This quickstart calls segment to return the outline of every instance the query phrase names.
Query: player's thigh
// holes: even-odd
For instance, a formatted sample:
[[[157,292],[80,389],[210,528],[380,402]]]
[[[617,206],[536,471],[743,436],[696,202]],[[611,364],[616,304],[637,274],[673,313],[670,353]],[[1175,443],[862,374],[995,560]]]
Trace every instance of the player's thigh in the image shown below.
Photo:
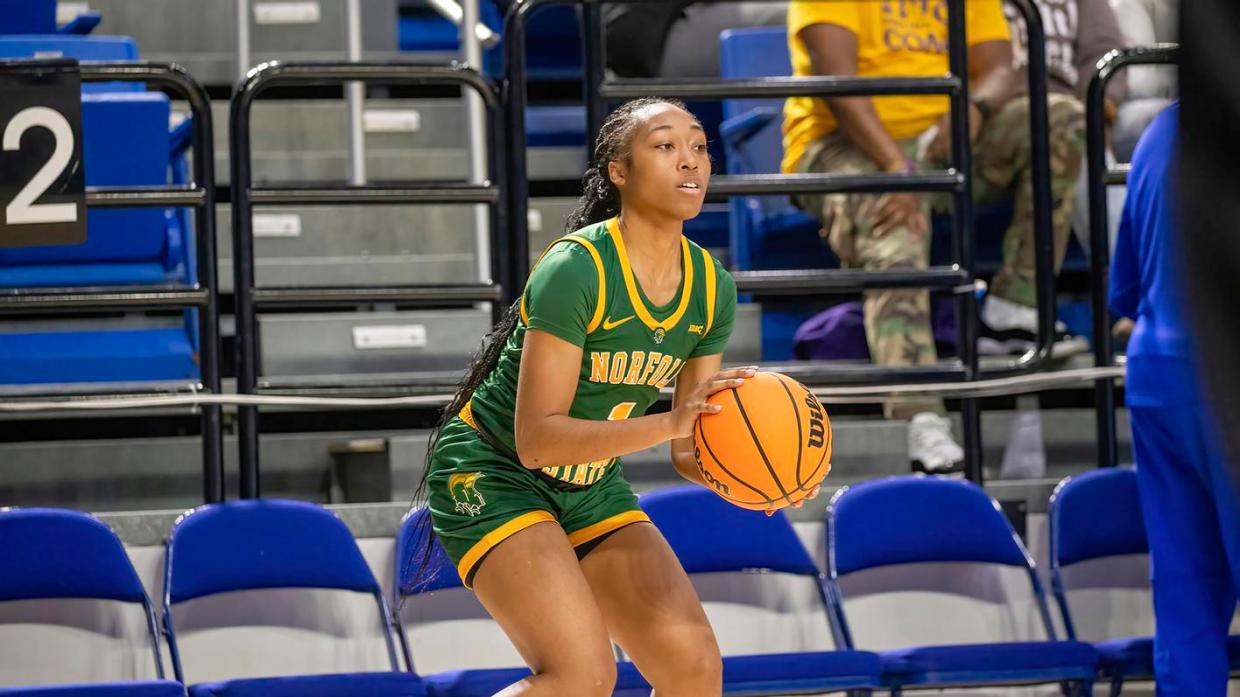
[[[678,682],[690,678],[714,684],[720,680],[720,660],[717,642],[695,590],[667,542],[651,523],[635,523],[613,532],[582,559],[581,567],[613,637],[643,673],[657,688],[666,677]]]
[[[509,537],[490,551],[474,573],[473,588],[485,608],[497,622],[535,673],[567,676],[591,686],[603,682],[608,692],[615,678],[615,663],[604,619],[563,530],[555,523],[543,522],[532,525]]]

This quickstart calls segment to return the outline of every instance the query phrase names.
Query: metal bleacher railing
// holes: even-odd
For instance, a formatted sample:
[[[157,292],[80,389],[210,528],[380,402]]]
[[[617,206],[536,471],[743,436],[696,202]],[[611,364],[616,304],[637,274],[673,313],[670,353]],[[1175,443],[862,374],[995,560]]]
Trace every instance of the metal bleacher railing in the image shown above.
[[[969,102],[964,0],[948,0],[949,75],[918,78],[795,77],[730,80],[655,79],[610,81],[605,77],[604,35],[600,0],[525,0],[515,4],[504,21],[506,131],[511,134],[524,133],[526,100],[525,32],[529,16],[542,7],[559,4],[581,4],[585,23],[587,141],[592,143],[606,113],[608,101],[644,96],[708,99],[807,96],[947,95],[951,102],[952,167],[946,170],[906,174],[798,174],[714,175],[708,196],[716,198],[745,194],[914,191],[951,193],[953,204],[952,219],[953,265],[914,271],[873,271],[838,269],[804,269],[734,272],[739,291],[761,295],[835,294],[887,287],[922,287],[955,292],[960,359],[943,366],[887,368],[826,365],[819,363],[783,364],[779,369],[811,385],[874,383],[920,383],[947,380],[965,381],[1037,371],[1050,358],[1055,318],[1045,37],[1041,15],[1030,0],[1008,0],[1023,15],[1028,31],[1031,162],[1033,173],[1038,338],[1035,350],[1005,365],[983,371],[978,366],[972,185],[972,158],[966,118]],[[523,138],[509,138],[507,155],[511,249],[508,278],[524,279],[529,269],[527,146]],[[967,476],[978,483],[982,478],[979,401],[967,397],[961,401]],[[658,0],[618,0],[622,2],[649,2]]]
[[[1088,87],[1087,102],[1087,149],[1091,252],[1091,299],[1094,337],[1093,344],[1095,366],[1102,369],[1114,364],[1114,352],[1111,331],[1112,320],[1108,307],[1108,282],[1110,262],[1110,242],[1108,234],[1107,186],[1126,184],[1128,172],[1127,164],[1108,169],[1105,158],[1106,144],[1105,101],[1107,85],[1118,72],[1131,65],[1175,65],[1178,61],[1178,46],[1174,44],[1161,44],[1113,51],[1102,58]],[[1098,464],[1104,467],[1116,466],[1118,459],[1116,420],[1116,386],[1113,380],[1102,380],[1095,383],[1095,394]]]
[[[199,328],[198,357],[201,379],[187,383],[128,384],[100,383],[97,389],[74,385],[69,388],[25,389],[10,399],[17,402],[46,395],[65,400],[82,397],[150,395],[189,391],[221,394],[221,381],[218,288],[216,272],[216,209],[214,184],[213,129],[208,95],[199,82],[179,65],[145,62],[84,62],[80,64],[81,80],[93,82],[117,81],[138,82],[168,90],[189,103],[192,123],[193,181],[187,185],[105,187],[86,187],[86,205],[91,208],[142,207],[152,208],[193,207],[198,282],[191,285],[168,285],[6,289],[0,295],[0,315],[9,316],[36,313],[92,313],[183,308],[196,308]],[[200,405],[205,502],[222,501],[224,492],[223,434],[220,404]]]
[[[504,188],[495,183],[503,173],[498,159],[503,150],[498,126],[500,101],[492,82],[472,69],[458,66],[387,63],[268,63],[255,67],[239,85],[231,105],[230,122],[231,193],[233,210],[234,286],[238,352],[236,389],[241,396],[263,392],[285,394],[339,394],[358,387],[342,377],[340,385],[328,386],[296,380],[260,381],[258,313],[261,308],[306,308],[345,307],[378,303],[397,303],[402,305],[463,304],[501,300],[513,295],[514,282],[509,270],[493,262],[491,281],[448,285],[283,287],[256,287],[252,214],[255,206],[288,205],[300,206],[410,204],[490,204],[492,260],[502,260],[515,255],[507,237],[501,234],[507,209]],[[477,93],[487,111],[490,180],[480,184],[428,181],[356,185],[338,184],[254,187],[252,183],[250,130],[251,108],[257,96],[276,86],[339,85],[350,81],[417,86],[457,86]],[[243,405],[238,408],[238,432],[242,498],[259,497],[259,425],[256,405]],[[415,376],[389,387],[408,388]],[[364,387],[372,390],[381,385],[371,382]]]

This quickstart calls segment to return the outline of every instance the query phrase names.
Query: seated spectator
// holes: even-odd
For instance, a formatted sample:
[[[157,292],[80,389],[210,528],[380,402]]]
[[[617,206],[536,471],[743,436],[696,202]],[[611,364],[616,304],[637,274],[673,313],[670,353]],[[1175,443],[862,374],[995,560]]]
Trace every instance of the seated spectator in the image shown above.
[[[1013,68],[1013,48],[1000,0],[971,0],[966,4],[970,75],[969,135],[973,142],[975,196],[980,202],[1015,195],[1015,216],[1005,238],[1003,263],[982,314],[984,338],[992,349],[1022,350],[1032,345],[1036,326],[1031,173],[1029,168],[1028,99],[1022,95],[1023,81]],[[873,97],[787,99],[784,126],[784,172],[908,172],[945,167],[950,155],[949,100],[938,96]],[[948,71],[946,3],[879,3],[862,1],[794,2],[789,7],[788,30],[794,75],[937,76]],[[846,267],[872,269],[923,268],[929,263],[929,197],[912,193],[804,195],[796,198],[797,205],[820,220],[823,236]],[[872,357],[882,366],[924,365],[937,361],[929,320],[929,293],[923,290],[885,289],[865,292],[865,328]],[[1064,254],[1083,149],[1084,114],[1079,102],[1069,94],[1053,93],[1049,96],[1053,210],[1056,267]],[[910,460],[927,471],[952,470],[962,458],[940,399],[893,399],[884,408],[888,418],[909,419]]]
[[[1046,58],[1050,91],[1075,96],[1083,105],[1098,62],[1109,51],[1129,46],[1108,0],[1034,0],[1041,14],[1046,38]],[[1075,200],[1071,226],[1082,248],[1090,250],[1087,163],[1083,162],[1075,193]],[[1024,19],[1014,7],[1005,4],[1005,12],[1012,28],[1017,68],[1027,66],[1027,39]],[[1115,75],[1108,84],[1106,111],[1108,125],[1114,121],[1118,106],[1123,104],[1126,97],[1127,72],[1123,71]],[[1117,187],[1108,187],[1109,238],[1113,240],[1123,199],[1123,190]],[[1107,167],[1115,165],[1115,158],[1108,150]]]
[[[721,32],[731,28],[784,25],[787,9],[787,2],[698,2],[668,1],[603,5],[603,13],[607,34],[608,67],[619,76],[633,78],[671,77],[700,78],[718,77],[720,73],[718,40]]]

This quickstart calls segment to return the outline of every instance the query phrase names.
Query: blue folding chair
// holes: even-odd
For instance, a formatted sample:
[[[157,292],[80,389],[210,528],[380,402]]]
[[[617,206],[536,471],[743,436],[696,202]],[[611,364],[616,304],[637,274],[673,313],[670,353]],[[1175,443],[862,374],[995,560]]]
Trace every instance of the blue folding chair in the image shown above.
[[[374,597],[392,671],[376,672],[235,679],[189,686],[189,695],[200,697],[425,697],[425,688],[418,676],[401,670],[390,629],[388,603],[346,525],[334,514],[312,503],[278,500],[249,500],[207,505],[186,512],[173,525],[166,549],[163,619],[176,674],[184,683],[184,674],[174,626],[173,609],[179,603],[227,592],[286,588],[327,589],[363,593]]]
[[[438,540],[433,540],[429,557],[424,560],[425,550],[423,543],[430,531],[429,513],[424,507],[410,512],[405,516],[397,533],[395,557],[395,603],[397,611],[392,616],[407,665],[412,671],[415,666],[407,634],[398,609],[407,599],[438,591],[463,588],[460,577]],[[423,675],[430,697],[490,697],[506,687],[532,674],[528,667],[513,668],[456,670]],[[648,697],[651,688],[632,663],[620,662],[614,696],[619,697]]]
[[[753,571],[787,574],[814,579],[821,594],[825,592],[820,572],[783,513],[768,517],[762,512],[748,511],[731,505],[703,487],[685,485],[652,492],[641,497],[640,504],[667,540],[688,575]],[[879,656],[868,651],[836,650],[758,655],[730,655],[723,658],[724,695],[769,695],[814,694],[838,691],[859,691],[863,694],[882,686]]]
[[[0,602],[45,599],[93,599],[140,605],[145,615],[157,680],[10,688],[0,689],[0,697],[184,697],[185,691],[181,684],[164,678],[155,618],[149,598],[120,541],[111,529],[94,517],[78,512],[53,509],[29,508],[25,509],[0,509],[0,564],[4,569],[0,576]]]
[[[969,482],[934,477],[906,476],[873,481],[841,489],[831,500],[826,515],[828,573],[827,584],[838,642],[851,648],[854,644],[843,609],[843,595],[838,579],[852,573],[900,564],[962,562],[998,565],[1025,569],[1048,640],[912,647],[882,652],[884,680],[896,693],[903,688],[933,688],[1068,683],[1082,695],[1089,694],[1097,669],[1097,653],[1089,643],[1056,639],[1043,589],[1030,556],[996,502],[979,487]]]
[[[1136,472],[1130,468],[1105,468],[1066,478],[1059,483],[1050,500],[1049,519],[1051,583],[1068,638],[1077,639],[1077,627],[1070,611],[1064,569],[1076,564],[1113,557],[1148,554],[1148,542],[1141,508]],[[1141,636],[1109,639],[1093,643],[1099,655],[1101,676],[1110,681],[1110,694],[1114,697],[1121,694],[1124,680],[1150,680],[1154,679],[1153,636]],[[1233,635],[1229,642],[1230,667],[1233,675],[1240,674],[1240,635]],[[1101,570],[1096,569],[1091,576],[1091,588],[1102,584]]]

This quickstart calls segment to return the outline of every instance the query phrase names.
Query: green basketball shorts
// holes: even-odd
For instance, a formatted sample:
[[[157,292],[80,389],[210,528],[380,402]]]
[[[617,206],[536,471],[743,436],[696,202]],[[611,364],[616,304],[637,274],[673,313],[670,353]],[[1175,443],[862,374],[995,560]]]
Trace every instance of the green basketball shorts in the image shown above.
[[[617,462],[599,481],[587,487],[565,491],[482,440],[475,428],[457,416],[444,425],[429,464],[428,499],[434,531],[457,568],[465,587],[472,587],[473,576],[485,556],[503,541],[530,526],[542,522],[558,522],[571,544],[581,557],[601,539],[625,526],[651,520],[638,506],[636,495],[623,477]]]

